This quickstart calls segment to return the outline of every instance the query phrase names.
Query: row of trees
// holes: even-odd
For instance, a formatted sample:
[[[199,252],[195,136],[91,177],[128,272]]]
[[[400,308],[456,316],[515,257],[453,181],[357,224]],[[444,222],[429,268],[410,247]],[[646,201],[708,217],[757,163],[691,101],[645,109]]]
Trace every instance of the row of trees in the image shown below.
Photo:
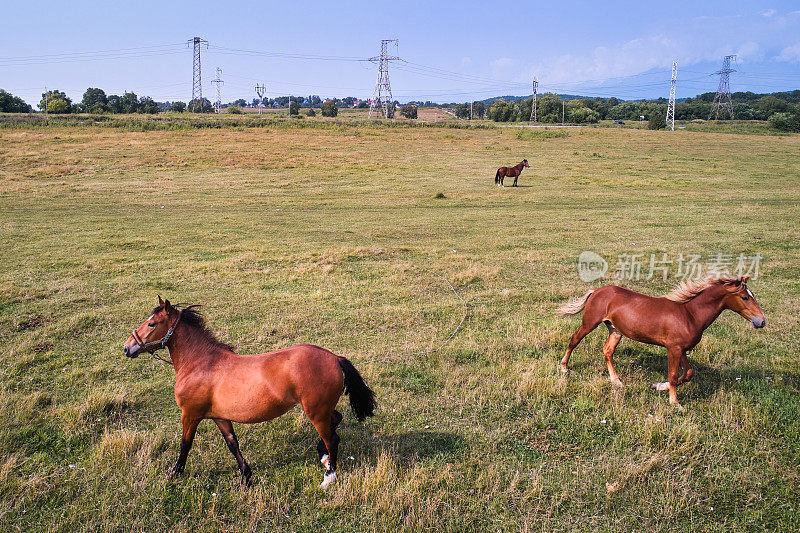
[[[84,112],[89,113],[141,113],[154,114],[162,110],[163,105],[156,102],[148,96],[138,97],[134,92],[126,92],[122,95],[107,95],[102,89],[94,88],[89,88],[84,94],[81,102],[75,104],[64,92],[54,89],[42,94],[41,100],[38,106],[42,111],[55,114],[63,114]]]
[[[563,121],[573,123],[595,123],[601,120],[638,120],[643,116],[647,118],[654,115],[666,116],[668,101],[663,98],[648,100],[622,101],[616,98],[578,98],[562,100],[559,96],[550,93],[537,97],[537,118],[540,123],[557,123]],[[738,120],[768,120],[777,113],[793,113],[800,100],[800,89],[789,92],[766,94],[757,94],[750,92],[739,92],[732,95],[734,117]],[[507,99],[494,100],[489,107],[488,116],[491,120],[502,122],[528,121],[531,113],[532,97],[513,100]],[[677,102],[675,113],[677,120],[707,119],[711,112],[716,92],[711,92]],[[461,104],[457,108],[463,111],[465,106],[468,110],[469,104]]]
[[[12,95],[4,90],[0,89],[0,112],[15,113],[23,113],[32,112],[32,107],[20,98]]]
[[[642,117],[666,117],[667,100],[663,98],[650,100],[622,101],[616,98],[564,98],[548,93],[537,98],[537,120],[543,123],[595,123],[601,120],[638,120]],[[38,107],[51,113],[155,113],[163,111],[182,112],[186,110],[208,113],[214,110],[210,101],[204,98],[189,102],[156,102],[148,96],[138,97],[134,92],[126,92],[121,95],[108,95],[100,88],[88,88],[80,102],[74,103],[63,91],[51,90],[43,95]],[[762,94],[739,92],[733,94],[733,109],[735,118],[741,120],[769,120],[780,129],[800,128],[800,119],[796,119],[800,102],[800,89],[789,92]],[[531,115],[532,98],[507,97],[488,102],[480,101],[472,102],[472,118],[489,118],[499,122],[527,122]],[[317,94],[306,97],[286,96],[263,100],[265,106],[286,107],[291,101],[290,114],[297,115],[301,107],[322,109],[323,116],[337,116],[339,108],[367,107],[370,103],[351,97],[323,101]],[[710,113],[716,93],[710,92],[678,102],[676,108],[676,120],[707,119]],[[405,104],[401,109],[402,116],[415,115],[418,105],[432,105],[436,107],[451,107],[459,118],[470,119],[470,103],[450,104],[434,104],[430,101]],[[21,99],[0,89],[0,112],[31,112],[33,108]],[[234,109],[249,106],[248,101],[239,99],[226,106]],[[258,106],[259,100],[254,98],[251,105]]]

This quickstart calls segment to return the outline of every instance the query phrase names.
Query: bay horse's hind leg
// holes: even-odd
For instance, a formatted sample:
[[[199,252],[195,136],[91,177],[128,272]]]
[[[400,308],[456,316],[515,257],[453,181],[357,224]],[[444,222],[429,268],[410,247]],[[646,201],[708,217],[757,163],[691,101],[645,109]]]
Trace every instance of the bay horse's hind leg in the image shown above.
[[[328,460],[325,464],[327,468],[322,482],[320,488],[325,489],[336,480],[336,471],[338,455],[338,447],[340,439],[332,425],[332,420],[323,421],[311,421],[319,433],[328,452]]]
[[[317,449],[319,456],[320,461],[327,470],[330,464],[330,458],[327,447],[322,439],[320,439],[317,445]],[[331,427],[334,432],[336,428],[342,420],[342,415],[338,410],[334,410],[331,422]]]
[[[241,475],[241,484],[244,488],[250,486],[251,469],[244,459],[240,451],[237,438],[234,431],[231,420],[218,419],[214,419],[222,434],[230,451],[236,459]]]
[[[610,381],[615,385],[619,386],[623,385],[614,367],[613,360],[613,354],[622,336],[614,327],[610,322],[606,322],[610,334],[603,347],[603,352],[608,368]]]
[[[594,311],[592,307],[588,306],[588,300],[582,319],[582,324],[572,336],[565,354],[560,363],[560,368],[563,373],[567,373],[568,369],[567,365],[572,352],[586,335],[596,328],[602,321],[602,317],[599,313]]]

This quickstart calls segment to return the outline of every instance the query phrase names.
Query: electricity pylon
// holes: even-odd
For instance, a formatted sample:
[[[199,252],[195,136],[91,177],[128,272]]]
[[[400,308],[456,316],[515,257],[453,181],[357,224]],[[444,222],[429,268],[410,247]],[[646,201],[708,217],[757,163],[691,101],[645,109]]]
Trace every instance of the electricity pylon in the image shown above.
[[[736,55],[729,55],[724,57],[723,62],[723,68],[715,73],[720,75],[720,79],[717,93],[714,100],[711,111],[709,115],[709,121],[714,114],[715,120],[719,120],[721,110],[727,110],[731,120],[734,118],[732,106],[732,100],[730,90],[730,73],[737,71],[731,68],[731,61],[736,61]]]
[[[201,65],[200,50],[203,43],[208,47],[208,43],[209,42],[199,37],[195,37],[192,39],[188,40],[187,44],[193,45],[193,81],[192,98],[190,102],[190,111],[194,111],[199,103],[201,105],[202,96]]]
[[[675,124],[674,126],[675,118],[676,92],[677,70],[677,61],[673,61],[669,101],[666,118],[666,124],[673,132],[675,129]]]
[[[378,62],[379,66],[378,76],[372,99],[370,103],[370,109],[368,118],[371,118],[374,108],[379,107],[383,109],[384,118],[388,119],[394,117],[394,107],[392,103],[392,96],[388,69],[389,61],[399,60],[399,56],[388,56],[388,44],[393,42],[398,43],[397,39],[391,40],[381,40],[381,55],[370,58],[369,61]]]
[[[216,99],[214,105],[215,113],[221,113],[221,87],[224,83],[220,76],[222,72],[222,68],[216,67],[216,77],[211,82],[216,85]]]

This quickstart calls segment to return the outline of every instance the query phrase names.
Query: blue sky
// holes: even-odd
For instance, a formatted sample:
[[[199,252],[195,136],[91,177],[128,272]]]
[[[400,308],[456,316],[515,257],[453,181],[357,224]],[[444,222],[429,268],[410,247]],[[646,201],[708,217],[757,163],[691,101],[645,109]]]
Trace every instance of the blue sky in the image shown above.
[[[538,76],[541,91],[636,99],[668,95],[671,61],[679,60],[679,98],[716,90],[718,77],[713,76],[725,54],[737,54],[736,73],[732,75],[731,89],[767,92],[800,88],[800,2],[721,1],[656,3],[623,1],[538,3],[506,1],[317,2],[155,2],[144,0],[137,2],[17,2],[4,6],[0,47],[0,86],[36,106],[45,87],[62,89],[76,101],[90,85],[120,95],[125,89],[160,100],[188,100],[191,95],[192,55],[185,41],[197,34],[210,42],[202,54],[204,96],[213,97],[213,69],[223,68],[223,102],[254,97],[254,84],[265,83],[268,96],[303,95],[370,97],[375,83],[377,66],[363,59],[379,54],[380,39],[399,38],[396,52],[404,61],[390,65],[393,94],[399,100],[465,101],[506,94],[530,94],[531,77]]]

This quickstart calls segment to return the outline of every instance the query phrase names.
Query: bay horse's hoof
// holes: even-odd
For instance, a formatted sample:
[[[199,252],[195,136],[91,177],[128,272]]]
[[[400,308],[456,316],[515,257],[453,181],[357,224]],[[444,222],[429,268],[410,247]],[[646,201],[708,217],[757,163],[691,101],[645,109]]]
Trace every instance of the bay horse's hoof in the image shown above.
[[[323,481],[320,486],[321,489],[327,489],[330,485],[332,483],[336,480],[336,473],[334,472],[326,472]]]
[[[568,374],[569,372],[569,370],[567,366],[563,364],[561,364],[560,363],[559,368],[562,374]]]
[[[624,385],[620,379],[615,379],[617,380],[612,379],[610,381],[613,386],[619,388],[624,388]]]
[[[328,454],[324,454],[320,460],[320,461],[327,471],[329,467],[329,456]]]
[[[669,382],[657,382],[659,383],[654,383],[651,385],[651,389],[658,391],[665,391],[669,389]]]
[[[168,472],[166,476],[168,480],[173,480],[179,477],[183,474],[183,469],[173,468],[168,471]]]

